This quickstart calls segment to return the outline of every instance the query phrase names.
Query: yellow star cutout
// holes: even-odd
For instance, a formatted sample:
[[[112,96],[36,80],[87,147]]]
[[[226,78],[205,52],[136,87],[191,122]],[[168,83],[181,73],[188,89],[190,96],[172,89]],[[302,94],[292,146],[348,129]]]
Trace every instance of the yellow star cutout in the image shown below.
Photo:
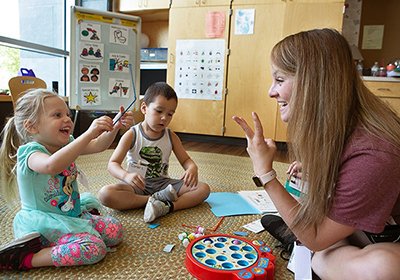
[[[84,96],[86,99],[86,103],[92,103],[90,104],[96,103],[96,100],[98,96],[95,94],[93,94],[90,90],[89,94],[84,95]]]

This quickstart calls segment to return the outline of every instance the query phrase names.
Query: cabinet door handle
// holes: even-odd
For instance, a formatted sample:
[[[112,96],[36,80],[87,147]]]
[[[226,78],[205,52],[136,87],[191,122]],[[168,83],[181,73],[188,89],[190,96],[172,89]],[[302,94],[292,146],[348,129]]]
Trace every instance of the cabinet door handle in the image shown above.
[[[201,1],[203,5],[206,4],[206,0],[203,0]]]
[[[376,90],[381,91],[386,91],[390,92],[391,90],[388,88],[379,88]]]
[[[170,53],[169,58],[169,63],[174,64],[175,58],[174,54],[172,53]]]
[[[199,5],[200,4],[200,0],[196,0],[195,3],[197,5]]]

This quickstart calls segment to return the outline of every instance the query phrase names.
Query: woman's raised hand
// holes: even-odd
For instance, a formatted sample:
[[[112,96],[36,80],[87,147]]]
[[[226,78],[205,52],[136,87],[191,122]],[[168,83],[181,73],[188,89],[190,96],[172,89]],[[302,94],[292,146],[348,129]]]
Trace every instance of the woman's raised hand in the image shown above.
[[[245,133],[247,141],[247,150],[252,160],[255,174],[259,176],[264,174],[272,170],[272,165],[274,156],[276,149],[275,142],[271,139],[265,139],[263,133],[263,128],[258,116],[254,111],[252,117],[254,125],[254,130],[249,126],[244,118],[236,116],[233,116],[233,120],[242,128]]]

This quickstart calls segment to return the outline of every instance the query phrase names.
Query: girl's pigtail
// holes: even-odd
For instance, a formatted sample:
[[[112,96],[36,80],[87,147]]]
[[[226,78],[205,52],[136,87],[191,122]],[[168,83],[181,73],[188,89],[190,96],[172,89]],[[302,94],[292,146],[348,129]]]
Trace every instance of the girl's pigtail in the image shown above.
[[[0,171],[0,194],[8,203],[18,198],[18,191],[16,177],[17,150],[20,145],[21,141],[15,125],[15,118],[14,116],[9,119],[1,133],[1,137],[2,141],[0,149],[0,161],[3,165]]]

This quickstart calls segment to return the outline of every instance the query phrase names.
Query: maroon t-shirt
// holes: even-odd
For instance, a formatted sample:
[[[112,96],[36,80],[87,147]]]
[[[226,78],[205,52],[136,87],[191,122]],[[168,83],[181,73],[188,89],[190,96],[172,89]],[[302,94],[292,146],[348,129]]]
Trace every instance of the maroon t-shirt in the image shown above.
[[[332,206],[329,214],[329,218],[339,223],[351,226],[359,230],[375,233],[382,232],[386,223],[391,217],[395,220],[397,224],[400,224],[400,149],[398,149],[386,141],[378,137],[369,135],[363,129],[357,128],[346,145],[342,156],[342,160]]]

